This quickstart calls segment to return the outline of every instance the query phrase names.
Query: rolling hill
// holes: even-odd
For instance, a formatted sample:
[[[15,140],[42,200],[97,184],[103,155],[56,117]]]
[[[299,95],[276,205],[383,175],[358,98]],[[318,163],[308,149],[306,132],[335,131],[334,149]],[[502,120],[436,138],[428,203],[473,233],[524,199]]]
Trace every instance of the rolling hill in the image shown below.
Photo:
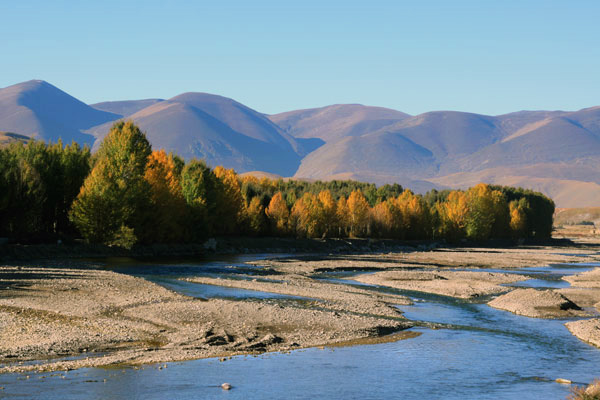
[[[241,172],[260,170],[287,176],[293,175],[299,165],[301,157],[298,153],[303,147],[296,139],[283,133],[280,128],[263,115],[231,99],[204,93],[186,93],[167,100],[156,102],[128,116],[132,120],[146,133],[153,147],[172,151],[187,159],[202,158],[211,166],[223,165]],[[96,147],[107,133],[113,122],[93,127],[89,131],[97,138]]]
[[[356,104],[339,104],[325,107],[292,111],[269,116],[271,120],[280,126],[284,131],[297,138],[316,138],[321,139],[325,142],[330,142],[350,136],[358,136],[369,133],[410,116],[399,111],[378,107],[373,107]]]
[[[48,83],[35,80],[0,89],[0,132],[0,139],[1,143],[31,138],[54,142],[59,139],[97,146],[115,121],[123,118],[135,121],[147,134],[154,148],[163,148],[187,158],[204,158],[211,166],[222,165],[242,173],[251,171],[299,179],[356,179],[380,184],[396,182],[420,192],[435,188],[464,188],[480,182],[522,186],[541,191],[553,197],[560,207],[587,207],[600,205],[600,106],[574,111],[522,111],[495,116],[462,112],[436,111],[413,116],[391,109],[353,104],[339,104],[325,107],[292,111],[268,116],[231,99],[206,93],[185,93],[167,100],[151,99],[97,103],[89,106]]]
[[[95,139],[92,135],[85,133],[85,130],[102,123],[117,119],[119,115],[95,109],[89,106],[46,82],[38,80],[32,80],[0,89],[0,131],[9,131],[41,140],[55,142],[61,139],[65,142],[75,141],[81,144],[92,145]]]
[[[398,116],[397,120],[388,120],[379,127],[372,125],[365,129],[367,123],[359,117],[367,114],[368,107],[352,105],[356,118],[340,118],[334,113],[327,113],[327,108],[295,111],[271,116],[272,120],[281,123],[286,131],[299,136],[321,137],[327,143],[304,158],[294,177],[300,178],[323,179],[353,178],[382,183],[397,182],[420,192],[435,187],[468,187],[480,182],[522,186],[541,191],[553,197],[560,206],[568,207],[600,205],[600,106],[574,112],[554,111],[524,111],[497,116],[489,116],[469,113],[444,111],[430,112],[414,116]],[[332,127],[332,131],[321,131],[311,124],[318,114],[324,127]]]
[[[127,117],[133,114],[142,109],[150,106],[156,103],[163,101],[163,99],[143,99],[141,100],[110,101],[92,104],[90,106],[98,110],[104,111],[119,115],[121,117]]]

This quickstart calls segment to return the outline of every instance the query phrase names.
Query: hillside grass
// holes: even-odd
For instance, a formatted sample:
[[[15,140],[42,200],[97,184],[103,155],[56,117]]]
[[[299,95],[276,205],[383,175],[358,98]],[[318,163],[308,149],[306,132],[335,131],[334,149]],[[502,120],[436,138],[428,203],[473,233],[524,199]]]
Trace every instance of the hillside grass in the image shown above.
[[[557,208],[554,215],[554,226],[574,225],[587,224],[593,223],[595,225],[600,225],[600,207],[586,207],[584,208]]]

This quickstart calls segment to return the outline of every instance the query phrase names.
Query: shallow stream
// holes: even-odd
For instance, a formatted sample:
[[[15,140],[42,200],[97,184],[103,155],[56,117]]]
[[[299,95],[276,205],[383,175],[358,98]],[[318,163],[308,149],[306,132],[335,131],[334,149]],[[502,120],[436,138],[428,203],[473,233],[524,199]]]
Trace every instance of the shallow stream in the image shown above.
[[[258,356],[238,356],[223,362],[211,359],[172,363],[161,369],[156,364],[140,368],[108,368],[86,369],[54,374],[0,375],[0,398],[93,399],[121,398],[140,399],[311,399],[316,398],[339,399],[561,399],[569,395],[569,387],[553,381],[562,377],[584,385],[600,375],[600,350],[582,342],[570,334],[564,325],[565,320],[550,320],[526,318],[492,308],[483,303],[475,303],[446,297],[360,284],[364,288],[408,295],[415,303],[411,306],[398,306],[409,320],[440,323],[441,329],[413,328],[422,334],[416,338],[395,342],[350,347],[300,350],[285,354],[275,353]],[[113,260],[106,264],[111,270],[140,276],[184,294],[199,297],[220,297],[242,299],[299,299],[276,294],[195,284],[178,280],[187,276],[233,276],[237,279],[259,279],[266,274],[260,267],[249,266],[243,262],[262,257],[250,256],[200,262],[152,263],[129,260]],[[562,265],[502,272],[525,274],[532,278],[517,285],[536,287],[565,287],[561,276],[594,268],[595,264]],[[317,277],[341,284],[358,284],[336,273]],[[218,385],[228,381],[234,388],[225,392]]]

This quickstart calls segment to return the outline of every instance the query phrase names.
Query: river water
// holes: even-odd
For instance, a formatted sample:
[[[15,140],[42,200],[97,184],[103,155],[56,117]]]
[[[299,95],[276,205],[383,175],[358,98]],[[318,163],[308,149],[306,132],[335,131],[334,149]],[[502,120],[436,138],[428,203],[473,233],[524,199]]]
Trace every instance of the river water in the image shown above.
[[[373,286],[372,290],[400,293],[411,297],[416,303],[411,306],[398,306],[410,320],[440,323],[442,329],[413,328],[422,335],[415,338],[396,342],[348,347],[299,350],[284,354],[274,353],[257,356],[238,356],[223,362],[211,359],[166,364],[167,368],[151,365],[138,369],[126,367],[114,368],[83,369],[55,374],[0,375],[0,398],[89,399],[127,398],[132,399],[318,399],[563,399],[569,394],[569,387],[553,382],[557,378],[566,378],[583,385],[600,376],[600,350],[580,341],[569,333],[562,320],[533,319],[494,309],[483,304],[415,292],[409,292]],[[251,298],[289,301],[288,296],[194,284],[176,280],[183,276],[234,276],[240,279],[261,279],[262,268],[242,264],[258,256],[197,262],[193,261],[176,263],[146,262],[131,260],[110,260],[106,267],[119,272],[140,276],[185,294],[200,297]],[[564,287],[561,276],[593,268],[594,264],[579,265],[561,265],[513,271],[531,277],[530,281],[518,285],[537,287]],[[234,389],[225,392],[219,385],[224,382],[230,382]],[[334,275],[317,277],[345,284]]]

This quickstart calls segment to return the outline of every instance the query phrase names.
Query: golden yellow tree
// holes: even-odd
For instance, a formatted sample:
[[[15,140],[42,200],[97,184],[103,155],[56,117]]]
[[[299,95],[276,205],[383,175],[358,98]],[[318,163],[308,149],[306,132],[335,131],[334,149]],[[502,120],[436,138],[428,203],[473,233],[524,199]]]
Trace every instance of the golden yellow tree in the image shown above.
[[[392,209],[394,220],[397,224],[394,228],[401,238],[416,239],[421,239],[429,237],[430,226],[430,213],[429,208],[423,199],[421,195],[415,195],[411,190],[406,190],[392,201],[393,205]]]
[[[337,215],[337,206],[330,191],[328,190],[324,190],[319,193],[318,198],[320,205],[318,208],[320,215],[318,216],[321,233],[321,237],[329,237],[337,235],[338,231],[337,224],[338,226]]]
[[[346,198],[342,196],[338,201],[336,207],[336,215],[338,231],[338,237],[347,237],[349,233],[350,225],[350,215],[348,207]]]
[[[369,222],[370,207],[364,196],[360,190],[355,190],[350,195],[347,202],[349,216],[350,230],[350,235],[353,237],[360,237],[368,234],[369,226]]]
[[[242,184],[246,183],[247,184],[254,184],[258,185],[260,184],[258,179],[255,176],[251,175],[246,175],[241,178]]]
[[[451,191],[445,201],[436,204],[441,221],[440,229],[442,236],[450,240],[456,240],[464,237],[467,220],[468,210],[468,200],[464,192],[460,191]]]
[[[277,192],[272,198],[266,211],[267,216],[271,222],[272,227],[274,234],[285,235],[289,232],[289,221],[290,213],[281,192]]]
[[[510,227],[512,236],[516,238],[520,238],[525,237],[526,229],[527,225],[526,214],[526,209],[528,206],[526,201],[523,197],[520,202],[515,200],[509,203],[510,215]]]
[[[260,235],[265,233],[266,229],[266,218],[263,205],[262,205],[259,197],[253,197],[250,202],[250,203],[246,209],[246,213],[248,224],[249,229],[251,234],[256,235]]]
[[[221,233],[229,234],[237,232],[240,224],[244,218],[244,200],[242,195],[240,182],[237,175],[233,169],[226,169],[221,166],[217,166],[213,171],[221,184],[217,194],[217,200],[219,205],[218,210],[218,219]]]
[[[186,209],[185,200],[182,193],[180,178],[172,155],[167,155],[164,150],[152,152],[148,159],[144,177],[150,187],[150,194],[152,205],[152,228],[147,230],[152,233],[151,242],[169,242],[178,241],[183,238],[183,228],[182,224]]]
[[[315,195],[307,191],[301,198],[296,201],[292,209],[291,216],[292,224],[298,237],[315,237],[319,236],[320,231],[318,223],[319,223],[319,209],[320,205],[318,200]]]
[[[372,228],[372,234],[376,236],[383,237],[393,237],[393,232],[394,220],[392,212],[393,203],[389,201],[386,201],[377,203],[371,210]]]

